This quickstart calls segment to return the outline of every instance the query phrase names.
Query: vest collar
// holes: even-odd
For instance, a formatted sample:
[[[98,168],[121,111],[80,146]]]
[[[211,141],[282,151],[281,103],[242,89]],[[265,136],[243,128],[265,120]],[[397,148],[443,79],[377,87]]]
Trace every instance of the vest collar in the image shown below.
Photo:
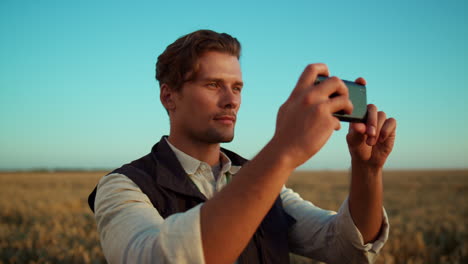
[[[158,164],[158,176],[156,180],[158,184],[179,193],[190,196],[199,198],[205,201],[206,197],[200,192],[196,186],[187,175],[183,167],[182,166],[166,140],[167,136],[163,136],[159,142],[152,147],[151,154],[154,162]],[[233,168],[229,171],[237,172],[240,168],[247,160],[228,150],[221,148],[222,152],[231,160]],[[172,175],[167,177],[161,175]]]
[[[194,175],[197,171],[203,162],[194,158],[182,151],[177,148],[169,142],[167,137],[163,137],[177,158],[179,162],[182,166],[185,172],[190,175]],[[222,151],[220,151],[220,160],[222,165],[220,173],[228,173],[232,175],[236,174],[240,170],[241,166],[237,166],[233,165],[229,157]],[[204,163],[208,166],[210,165]]]
[[[151,151],[151,155],[154,162],[158,165],[156,174],[158,175],[156,179],[157,183],[162,186],[176,192],[189,196],[198,198],[204,201],[208,199],[201,193],[193,182],[187,176],[182,166],[166,141],[164,136],[158,143],[154,145]]]

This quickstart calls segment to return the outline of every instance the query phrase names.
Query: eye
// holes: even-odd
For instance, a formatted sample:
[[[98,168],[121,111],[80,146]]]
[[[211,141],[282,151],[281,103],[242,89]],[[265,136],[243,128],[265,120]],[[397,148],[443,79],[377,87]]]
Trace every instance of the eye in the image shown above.
[[[217,88],[219,86],[217,82],[211,82],[207,84],[207,87],[212,88]]]
[[[242,91],[242,87],[238,86],[237,86],[233,88],[234,91],[241,92]]]

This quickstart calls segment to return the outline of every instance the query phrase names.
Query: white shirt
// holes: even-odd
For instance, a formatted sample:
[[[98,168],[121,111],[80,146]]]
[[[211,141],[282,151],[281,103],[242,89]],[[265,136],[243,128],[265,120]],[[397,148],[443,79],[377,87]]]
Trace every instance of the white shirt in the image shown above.
[[[109,263],[205,263],[203,254],[200,224],[200,204],[183,213],[176,213],[164,219],[154,207],[149,199],[134,182],[124,175],[115,173],[104,177],[99,181],[95,202],[95,216],[101,243],[105,257]],[[388,238],[389,228],[388,218],[383,208],[384,217],[380,234],[376,242],[364,244],[362,236],[351,218],[347,198],[337,212],[324,210],[303,199],[296,193],[290,189],[283,186],[280,195],[285,211],[296,219],[296,223],[289,232],[289,245],[292,252],[330,263],[372,263],[376,255]],[[226,175],[235,174],[241,167],[232,165],[228,157],[222,152],[222,164],[221,173],[216,180],[208,164],[197,160],[177,149],[167,141],[184,169],[190,178],[204,195],[209,199],[226,185],[228,181]]]

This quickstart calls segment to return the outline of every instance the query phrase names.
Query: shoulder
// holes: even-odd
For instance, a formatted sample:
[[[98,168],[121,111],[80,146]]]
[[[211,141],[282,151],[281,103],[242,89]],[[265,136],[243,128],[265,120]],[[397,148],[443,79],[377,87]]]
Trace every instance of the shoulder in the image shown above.
[[[126,208],[132,208],[136,205],[146,204],[147,207],[152,207],[152,204],[148,196],[129,178],[125,175],[117,173],[112,173],[101,178],[96,189],[96,193],[93,205],[95,210],[95,215],[97,220],[108,217],[113,216]]]
[[[133,196],[137,195],[143,197],[143,200],[149,201],[148,197],[144,194],[139,186],[131,179],[125,175],[120,173],[111,173],[103,177],[102,177],[97,186],[96,195],[96,201],[101,199],[105,197],[114,198],[126,196],[128,195]],[[117,193],[120,196],[116,196]]]
[[[110,186],[115,187],[134,187],[138,188],[138,186],[128,177],[124,174],[115,172],[112,172],[101,178],[97,186],[99,190],[103,190],[102,189]]]

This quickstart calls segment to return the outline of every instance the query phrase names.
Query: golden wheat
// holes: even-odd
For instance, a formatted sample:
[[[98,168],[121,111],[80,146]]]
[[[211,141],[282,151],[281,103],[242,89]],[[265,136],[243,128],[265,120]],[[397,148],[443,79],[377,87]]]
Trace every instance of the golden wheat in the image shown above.
[[[4,173],[0,174],[0,256],[0,262],[7,263],[105,263],[100,247],[93,217],[87,207],[86,196],[103,173],[68,173]]]
[[[0,173],[0,263],[106,263],[100,247],[93,216],[87,205],[87,196],[104,172],[19,172],[17,173]],[[391,228],[389,240],[382,250],[376,263],[468,263],[468,234],[465,220],[468,215],[467,191],[468,187],[468,171],[389,171],[384,174],[385,194],[385,206],[390,218]],[[305,198],[324,208],[336,210],[347,195],[349,178],[346,172],[296,172],[290,179],[287,185],[297,191]],[[292,263],[320,263],[300,256],[291,255]]]
[[[468,171],[464,170],[437,170],[435,171],[388,171],[384,173],[384,205],[389,216],[391,226],[389,239],[381,251],[376,263],[468,263],[468,234],[465,223],[468,211],[467,195],[468,185]],[[316,205],[329,209],[336,210],[348,193],[349,183],[348,172],[300,172],[292,176],[288,182],[288,186],[299,192],[306,199],[313,201]],[[293,260],[299,260],[295,263],[319,263],[310,260],[306,261],[302,257],[293,256]]]

